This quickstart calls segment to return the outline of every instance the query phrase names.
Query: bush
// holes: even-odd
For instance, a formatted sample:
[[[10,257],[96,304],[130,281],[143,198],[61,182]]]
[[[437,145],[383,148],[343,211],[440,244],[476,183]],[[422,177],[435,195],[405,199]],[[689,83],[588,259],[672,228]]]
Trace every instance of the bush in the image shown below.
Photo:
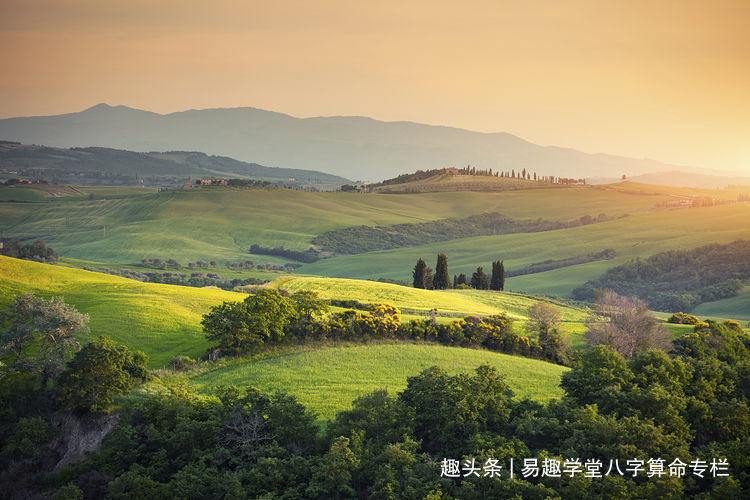
[[[681,312],[677,312],[672,315],[667,321],[673,324],[684,324],[695,325],[699,323],[699,319],[695,316]]]
[[[77,352],[61,376],[58,386],[60,400],[66,408],[88,413],[94,413],[105,409],[112,402],[115,395],[127,393],[137,382],[149,379],[149,373],[146,367],[147,357],[142,351],[132,352],[125,346],[115,344],[107,337],[101,336],[96,340],[92,341]]]
[[[170,360],[170,364],[175,371],[183,371],[188,369],[195,365],[196,361],[189,357],[180,355],[175,357]]]

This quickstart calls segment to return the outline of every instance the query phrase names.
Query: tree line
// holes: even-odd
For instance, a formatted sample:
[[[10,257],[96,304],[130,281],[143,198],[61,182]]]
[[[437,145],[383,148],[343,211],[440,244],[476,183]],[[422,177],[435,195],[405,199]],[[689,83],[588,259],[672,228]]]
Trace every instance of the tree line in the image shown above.
[[[443,290],[453,288],[472,288],[480,290],[494,290],[503,291],[505,287],[505,268],[502,260],[492,262],[492,271],[490,277],[483,271],[483,267],[478,267],[470,279],[463,273],[453,276],[452,282],[448,270],[447,257],[443,252],[437,255],[437,261],[434,273],[432,268],[427,267],[426,262],[421,258],[417,260],[412,273],[413,278],[412,287],[431,290]]]
[[[461,168],[450,167],[438,169],[418,170],[413,173],[401,174],[396,177],[371,185],[371,187],[375,187],[412,182],[423,180],[439,175],[463,175],[482,176],[502,178],[508,178],[554,184],[586,184],[586,180],[581,178],[567,178],[556,176],[543,176],[525,168],[516,171],[515,169],[507,170],[495,170],[494,173],[492,168],[484,169],[468,166]]]
[[[563,398],[542,403],[516,397],[497,370],[484,364],[470,374],[449,375],[443,368],[431,367],[407,379],[406,388],[397,394],[381,388],[359,398],[321,429],[314,414],[287,393],[265,393],[254,387],[218,386],[213,397],[201,396],[183,384],[168,384],[164,391],[146,394],[123,407],[118,424],[103,441],[100,449],[81,462],[52,473],[49,463],[55,431],[51,411],[41,411],[33,394],[5,378],[0,379],[3,417],[0,421],[0,485],[10,499],[43,495],[55,498],[426,498],[430,499],[541,498],[609,499],[680,498],[709,499],[745,498],[750,492],[750,377],[750,342],[747,335],[713,322],[706,331],[686,335],[675,342],[670,353],[647,350],[627,360],[606,346],[584,351],[574,368],[562,375]],[[577,458],[602,465],[599,478],[583,474],[522,474],[524,460],[561,463]],[[502,464],[500,477],[484,477],[482,468],[490,459]],[[663,459],[663,474],[647,476],[648,460]],[[448,459],[458,459],[460,474],[447,475],[445,465]],[[688,473],[677,476],[668,469],[678,460]],[[727,476],[717,477],[710,467],[718,462]],[[472,457],[480,468],[478,475],[468,473]],[[509,477],[509,461],[515,459],[515,476]]]
[[[372,339],[394,339],[435,342],[447,345],[474,347],[563,363],[568,362],[570,355],[567,345],[558,333],[559,320],[541,319],[532,322],[526,331],[538,337],[538,341],[516,333],[513,320],[503,313],[485,317],[469,316],[446,323],[437,323],[434,319],[412,320],[403,324],[400,310],[391,304],[372,303],[360,308],[327,314],[329,310],[328,302],[320,300],[314,291],[300,291],[287,296],[275,289],[262,289],[240,302],[227,302],[213,307],[203,317],[201,323],[208,339],[217,343],[211,349],[218,349],[221,355],[239,355],[255,352],[268,346],[296,342],[327,340],[368,341]],[[336,304],[351,307],[357,305],[347,301],[340,301]],[[544,317],[531,310],[531,317]]]
[[[688,312],[701,303],[735,296],[742,288],[744,282],[750,278],[750,241],[738,240],[728,244],[712,244],[689,250],[672,250],[656,254],[644,259],[639,258],[609,269],[598,279],[590,281],[572,291],[572,297],[577,300],[594,301],[598,289],[611,289],[622,295],[635,296],[645,301],[651,309],[671,312],[684,311]]]
[[[541,219],[516,219],[495,212],[474,215],[460,219],[448,218],[425,222],[396,224],[391,226],[371,226],[363,225],[332,230],[316,236],[311,243],[323,251],[338,254],[353,254],[419,245],[468,237],[541,232],[581,226],[612,220],[604,212],[596,216],[587,215],[568,221],[552,221]]]
[[[56,263],[59,259],[59,255],[51,248],[46,246],[45,242],[41,240],[37,240],[31,243],[21,244],[18,240],[13,239],[9,240],[0,240],[0,255],[39,262],[50,263]]]

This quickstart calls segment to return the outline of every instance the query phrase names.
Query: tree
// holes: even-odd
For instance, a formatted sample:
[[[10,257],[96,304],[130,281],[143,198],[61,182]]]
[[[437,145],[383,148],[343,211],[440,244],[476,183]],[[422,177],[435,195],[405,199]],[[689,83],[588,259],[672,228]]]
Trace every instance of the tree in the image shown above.
[[[434,280],[433,271],[431,268],[427,267],[425,270],[425,284],[424,288],[430,290],[434,289]]]
[[[299,314],[307,318],[310,322],[315,314],[325,314],[329,309],[328,304],[320,299],[317,292],[308,290],[302,290],[294,293],[290,298]]]
[[[560,313],[557,308],[546,302],[537,302],[529,308],[528,313],[529,320],[526,326],[529,333],[536,333],[538,337],[538,342],[544,355],[549,359],[562,364],[568,360],[566,355],[568,348],[566,340],[559,334],[558,330],[560,323]]]
[[[503,261],[494,261],[492,264],[492,274],[490,282],[490,289],[500,291],[504,290],[505,276],[505,271]]]
[[[625,358],[629,358],[639,353],[652,349],[668,349],[671,344],[671,336],[661,322],[651,314],[646,304],[638,298],[621,296],[611,290],[604,290],[600,294],[590,319],[587,323],[586,339],[589,345],[605,345],[611,347]]]
[[[478,267],[476,271],[472,275],[471,282],[471,286],[476,289],[483,290],[489,289],[490,285],[490,281],[488,276],[484,272],[482,267]]]
[[[559,327],[561,317],[559,309],[546,302],[539,301],[532,305],[528,310],[529,321],[526,328],[531,332],[541,335],[546,334],[551,330]]]
[[[287,324],[297,313],[291,300],[285,297],[277,289],[261,289],[255,295],[251,295],[242,302],[225,302],[219,306],[214,306],[203,318],[201,322],[208,338],[212,340],[219,340],[219,348],[234,353],[243,353],[270,340],[278,340],[284,336],[284,328]]]
[[[413,287],[418,288],[425,289],[425,276],[427,267],[425,261],[420,258],[417,262],[414,268],[413,275]]]
[[[55,297],[49,300],[29,294],[21,294],[9,303],[6,311],[0,312],[0,322],[3,326],[0,337],[4,351],[12,353],[15,357],[14,362],[17,366],[33,367],[42,377],[42,387],[46,386],[48,381],[60,373],[67,358],[78,349],[79,345],[75,335],[87,333],[88,315],[79,312],[60,297]]]
[[[459,285],[464,285],[469,286],[468,278],[467,278],[466,274],[462,273],[457,276],[454,276],[454,288],[455,288]]]
[[[437,290],[449,289],[451,286],[450,277],[448,272],[447,257],[444,253],[438,254],[435,275],[433,281],[433,288]]]
[[[109,337],[102,336],[87,344],[76,353],[60,377],[58,385],[60,399],[67,408],[94,414],[113,401],[113,396],[129,392],[136,382],[148,379],[149,373],[146,366],[148,357],[141,351],[131,352],[126,346],[116,345]]]

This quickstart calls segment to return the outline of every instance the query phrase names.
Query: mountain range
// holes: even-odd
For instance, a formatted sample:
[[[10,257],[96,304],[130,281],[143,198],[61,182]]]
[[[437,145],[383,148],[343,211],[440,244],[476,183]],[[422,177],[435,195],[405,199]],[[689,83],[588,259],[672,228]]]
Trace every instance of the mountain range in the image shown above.
[[[99,104],[80,112],[51,116],[18,117],[0,120],[0,139],[61,147],[83,147],[96,146],[145,152],[179,150],[198,151],[276,167],[321,171],[351,179],[378,181],[406,172],[454,166],[459,167],[470,165],[479,169],[534,171],[541,175],[608,178],[678,170],[700,171],[649,160],[602,154],[591,154],[567,148],[537,145],[507,133],[484,133],[449,127],[406,122],[388,122],[355,116],[299,118],[281,113],[246,107],[196,110],[162,114],[127,107]]]

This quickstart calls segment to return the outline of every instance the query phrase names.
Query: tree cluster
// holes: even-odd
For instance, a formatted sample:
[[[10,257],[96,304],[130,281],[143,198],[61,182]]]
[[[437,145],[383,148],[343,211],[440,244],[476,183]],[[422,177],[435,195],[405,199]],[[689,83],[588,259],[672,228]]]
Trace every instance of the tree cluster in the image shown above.
[[[350,410],[340,412],[321,434],[316,432],[315,417],[292,397],[280,393],[265,394],[254,388],[218,387],[218,398],[203,398],[178,385],[165,394],[147,398],[128,411],[97,453],[80,464],[47,477],[50,490],[88,497],[190,498],[459,498],[463,499],[512,498],[640,499],[645,498],[745,498],[750,490],[749,342],[747,336],[713,323],[707,332],[687,335],[676,343],[673,357],[654,350],[642,353],[627,361],[610,349],[599,346],[584,353],[576,366],[562,377],[563,398],[545,403],[517,399],[495,369],[484,365],[471,374],[450,375],[436,366],[408,378],[405,390],[393,395],[381,389],[356,399]],[[647,461],[652,458],[689,463],[698,460],[727,459],[729,476],[714,478],[707,469],[703,477],[646,476],[643,470],[635,477],[625,469],[628,459]],[[605,468],[616,461],[624,471],[592,479],[583,474],[527,477],[520,474],[523,458],[566,460],[575,457],[598,460]],[[444,458],[475,459],[479,467],[492,457],[505,466],[501,479],[461,474],[454,478],[440,474]],[[510,479],[507,468],[511,458],[516,460],[515,476]],[[37,433],[36,441],[43,444],[46,435]]]
[[[233,290],[238,287],[253,285],[261,285],[269,281],[259,278],[225,278],[215,273],[192,272],[190,275],[168,271],[162,272],[147,272],[134,271],[129,269],[115,270],[107,268],[92,268],[85,265],[84,269],[90,271],[104,273],[150,283],[160,283],[196,287],[203,288],[201,287],[214,286],[226,290]],[[288,272],[293,271],[289,267]]]
[[[616,254],[615,249],[606,249],[600,252],[593,252],[585,255],[581,255],[562,259],[550,259],[542,262],[534,263],[522,268],[507,271],[507,277],[511,277],[544,272],[551,270],[572,266],[595,261],[612,259]]]
[[[512,319],[503,314],[484,317],[470,316],[447,323],[439,324],[430,319],[402,323],[399,309],[390,304],[372,303],[363,310],[351,309],[326,315],[329,306],[318,298],[315,292],[301,291],[287,297],[276,289],[262,289],[242,302],[226,302],[219,306],[215,306],[203,317],[202,324],[209,340],[218,342],[217,347],[225,354],[241,354],[257,350],[266,345],[322,339],[364,341],[380,338],[438,342],[442,344],[469,347],[482,347],[491,350],[560,362],[564,362],[566,358],[548,348],[542,348],[537,341],[515,334]],[[352,308],[355,304],[340,300],[337,304]]]
[[[333,230],[321,234],[312,239],[312,243],[323,251],[338,254],[354,254],[413,246],[468,237],[523,233],[541,232],[592,224],[609,220],[605,213],[594,217],[588,215],[569,221],[549,221],[541,219],[514,219],[498,213],[484,213],[460,219],[449,218],[417,223],[409,223],[375,227],[364,225]]]
[[[415,265],[412,274],[413,278],[412,287],[433,290],[442,290],[452,288],[472,288],[480,290],[504,290],[505,284],[505,270],[503,261],[493,261],[491,277],[487,276],[482,267],[478,267],[469,280],[465,274],[454,275],[452,283],[448,271],[447,256],[442,253],[438,255],[435,274],[431,268],[427,267],[426,262],[420,258]]]
[[[698,304],[734,296],[742,289],[744,281],[750,279],[750,241],[739,240],[726,245],[712,244],[690,250],[672,250],[656,254],[645,259],[635,259],[623,265],[611,268],[600,278],[589,282],[573,291],[572,296],[575,300],[595,301],[597,289],[610,289],[622,295],[635,296],[645,301],[651,309],[672,312],[682,311],[689,312]]]
[[[27,260],[32,260],[37,262],[54,263],[58,261],[59,257],[53,249],[47,246],[42,240],[38,240],[31,243],[23,244],[19,243],[17,239],[3,241],[2,248],[0,248],[0,255]]]
[[[312,247],[302,252],[286,249],[282,246],[271,248],[263,247],[257,244],[252,244],[249,250],[250,254],[280,256],[294,260],[299,262],[310,263],[314,262],[320,259],[319,253]]]
[[[610,290],[603,290],[593,308],[590,318],[587,322],[586,338],[589,345],[607,345],[627,359],[639,353],[652,349],[668,350],[671,340],[671,335],[661,322],[651,314],[646,303],[634,297],[623,297]]]

